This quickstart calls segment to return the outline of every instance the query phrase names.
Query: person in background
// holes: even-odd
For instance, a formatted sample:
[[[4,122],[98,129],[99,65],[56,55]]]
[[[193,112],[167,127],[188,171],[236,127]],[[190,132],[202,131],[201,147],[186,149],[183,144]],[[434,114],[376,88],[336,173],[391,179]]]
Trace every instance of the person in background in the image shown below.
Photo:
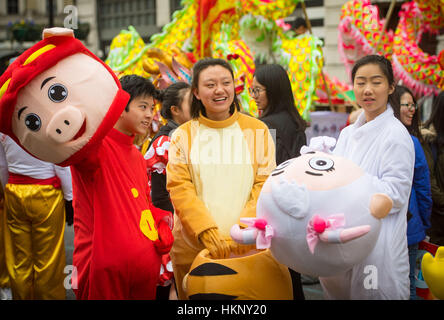
[[[290,81],[287,73],[283,67],[277,64],[271,64],[258,67],[254,74],[252,85],[250,89],[250,93],[257,105],[258,109],[261,113],[259,119],[263,121],[269,129],[273,136],[275,133],[276,156],[276,166],[287,160],[300,156],[300,150],[302,146],[306,145],[306,137],[305,132],[306,124],[298,112],[295,103]],[[289,269],[292,279],[294,300],[304,299],[304,294],[302,288],[301,275],[293,270]]]
[[[430,172],[430,176],[431,190],[433,203],[431,217],[431,226],[427,233],[430,237],[430,242],[442,246],[444,245],[444,150],[444,91],[441,91],[434,101],[430,117],[425,123],[421,131],[424,141],[423,146]]]
[[[347,119],[346,125],[345,126],[351,125],[351,124],[355,123],[360,114],[364,111],[363,110],[362,108],[358,108],[360,109],[353,110],[349,115]]]
[[[161,93],[158,98],[162,103],[161,114],[163,118],[167,120],[167,124],[161,127],[156,135],[152,139],[144,156],[147,161],[150,174],[152,201],[154,205],[159,208],[172,212],[174,211],[166,186],[166,166],[168,162],[168,151],[171,140],[171,136],[175,129],[180,125],[191,119],[190,112],[190,85],[184,82],[178,82],[171,85]]]
[[[416,300],[416,288],[415,277],[416,261],[419,241],[420,242],[426,238],[426,231],[430,226],[430,219],[432,204],[429,169],[426,158],[421,143],[423,141],[419,127],[419,114],[416,101],[411,91],[407,88],[403,86],[397,86],[393,95],[392,104],[395,116],[403,123],[409,132],[413,141],[415,152],[415,159],[414,172],[407,216],[407,233],[410,269],[410,300]]]
[[[308,31],[307,25],[305,19],[301,17],[299,17],[295,19],[295,20],[292,24],[292,29],[296,34],[298,36],[304,34]]]
[[[0,142],[1,156],[0,160],[2,172],[1,177],[9,176],[7,181],[1,181],[5,194],[4,210],[6,225],[4,237],[5,245],[6,264],[11,286],[13,299],[26,300],[32,299],[43,300],[63,300],[67,297],[64,285],[65,274],[64,269],[66,264],[64,240],[65,220],[65,211],[72,211],[72,192],[71,173],[69,167],[60,167],[48,162],[41,161],[33,157],[26,152],[7,135],[0,134]]]
[[[295,103],[289,79],[287,73],[281,65],[274,64],[260,66],[254,74],[252,85],[250,89],[250,93],[257,105],[260,115],[259,119],[264,122],[272,133],[275,132],[276,146],[276,166],[289,159],[299,156],[301,147],[306,145],[306,136],[305,134],[306,124],[298,112]]]
[[[158,95],[158,100],[162,102],[162,107],[160,111],[162,117],[167,120],[167,124],[161,127],[148,146],[148,150],[144,156],[147,162],[148,171],[148,175],[151,187],[151,196],[153,205],[166,211],[175,212],[166,187],[166,166],[168,162],[168,151],[171,140],[171,135],[177,127],[191,119],[190,112],[190,85],[184,82],[178,82],[169,86]],[[162,264],[165,269],[164,274],[160,275],[162,280],[158,287],[157,296],[157,300],[167,300],[174,297],[175,293],[175,289],[172,270],[167,269],[171,265],[169,255],[162,256]]]
[[[354,162],[371,176],[376,187],[393,200],[393,205],[389,215],[382,220],[379,236],[375,246],[369,255],[362,262],[343,274],[330,277],[319,277],[327,299],[409,299],[409,261],[407,243],[407,214],[408,204],[413,178],[415,155],[412,139],[404,125],[394,116],[392,107],[388,101],[395,89],[394,77],[391,63],[385,57],[377,55],[368,55],[358,60],[352,70],[353,89],[357,104],[364,110],[353,125],[345,127],[341,132],[334,150],[333,154],[344,157]],[[368,279],[373,279],[370,286]],[[373,266],[369,272],[369,266]]]

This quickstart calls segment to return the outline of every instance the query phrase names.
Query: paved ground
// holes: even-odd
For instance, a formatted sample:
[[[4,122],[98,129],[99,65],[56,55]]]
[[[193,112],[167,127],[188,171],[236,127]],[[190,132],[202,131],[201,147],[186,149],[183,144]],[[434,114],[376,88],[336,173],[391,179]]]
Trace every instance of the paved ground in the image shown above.
[[[72,265],[72,259],[74,247],[73,241],[74,237],[74,233],[73,226],[68,227],[67,225],[65,228],[65,247],[66,261],[66,265]],[[74,300],[76,299],[75,295],[72,290],[67,290],[66,294],[66,298],[69,300]]]
[[[73,242],[74,235],[73,226],[66,226],[65,231],[65,241],[66,261],[66,265],[72,265],[72,256],[74,247]],[[316,284],[304,285],[303,286],[304,293],[306,300],[323,300],[323,296],[322,289],[319,283]],[[76,300],[75,296],[72,290],[67,290],[66,296],[68,300]]]

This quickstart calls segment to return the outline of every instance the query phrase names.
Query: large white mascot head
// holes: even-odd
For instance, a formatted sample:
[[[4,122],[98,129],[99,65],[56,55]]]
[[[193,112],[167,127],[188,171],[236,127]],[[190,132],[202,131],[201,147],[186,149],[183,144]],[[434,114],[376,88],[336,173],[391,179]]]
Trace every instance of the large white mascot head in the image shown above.
[[[317,276],[330,276],[344,272],[360,262],[371,252],[377,240],[381,225],[381,220],[391,211],[392,201],[387,196],[378,192],[371,177],[350,160],[327,153],[313,150],[323,150],[329,152],[327,146],[333,144],[327,137],[314,139],[309,147],[303,147],[301,156],[282,163],[274,170],[263,186],[257,205],[257,218],[241,219],[249,227],[241,230],[238,225],[232,226],[231,235],[235,241],[243,243],[256,243],[258,248],[270,248],[273,255],[279,262],[302,274]],[[319,148],[320,141],[323,148]],[[319,146],[312,149],[312,145]]]

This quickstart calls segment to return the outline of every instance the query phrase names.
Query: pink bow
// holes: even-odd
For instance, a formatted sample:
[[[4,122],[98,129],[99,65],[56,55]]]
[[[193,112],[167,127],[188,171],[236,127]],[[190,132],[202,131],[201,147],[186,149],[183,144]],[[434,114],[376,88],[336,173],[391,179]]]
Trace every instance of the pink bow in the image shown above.
[[[249,227],[245,230],[249,230],[253,229],[257,231],[256,244],[257,249],[266,249],[270,248],[271,244],[271,240],[274,235],[274,231],[271,225],[269,225],[265,219],[261,218],[240,218],[240,222],[245,224]]]
[[[335,214],[331,215],[324,219],[318,215],[314,215],[308,224],[306,229],[307,233],[306,238],[309,249],[312,254],[314,253],[314,250],[320,238],[320,236],[324,231],[328,231],[335,230],[344,226],[345,224],[345,219],[344,214]]]

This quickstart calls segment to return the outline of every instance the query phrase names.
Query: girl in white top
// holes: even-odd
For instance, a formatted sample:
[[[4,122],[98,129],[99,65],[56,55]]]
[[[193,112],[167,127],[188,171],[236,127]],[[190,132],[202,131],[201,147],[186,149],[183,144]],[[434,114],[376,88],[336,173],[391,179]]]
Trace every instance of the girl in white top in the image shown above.
[[[413,175],[415,157],[414,148],[411,137],[402,123],[394,117],[393,110],[389,103],[389,96],[393,93],[395,85],[391,63],[383,56],[371,55],[358,60],[352,71],[353,88],[357,103],[361,106],[364,111],[353,125],[346,127],[341,133],[333,153],[347,158],[353,161],[373,177],[380,188],[380,192],[388,195],[393,201],[393,207],[389,215],[383,219],[380,234],[376,244],[369,256],[360,264],[355,266],[344,274],[333,277],[320,278],[325,295],[327,299],[409,299],[409,263],[406,232],[407,224],[407,211]]]

